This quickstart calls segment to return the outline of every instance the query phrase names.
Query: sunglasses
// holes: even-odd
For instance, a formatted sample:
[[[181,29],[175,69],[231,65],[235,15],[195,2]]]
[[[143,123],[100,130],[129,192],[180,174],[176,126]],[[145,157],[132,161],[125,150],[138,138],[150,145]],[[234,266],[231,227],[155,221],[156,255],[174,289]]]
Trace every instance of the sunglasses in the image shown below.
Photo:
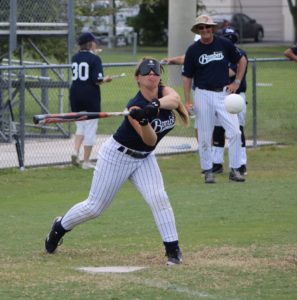
[[[208,29],[212,27],[211,25],[203,25],[205,26],[202,25],[198,26],[198,28],[199,30]]]
[[[150,75],[148,74],[152,71],[156,74],[154,75],[160,76],[161,72],[161,68],[159,62],[155,61],[157,60],[149,59],[145,59],[140,65],[137,73],[142,76]]]

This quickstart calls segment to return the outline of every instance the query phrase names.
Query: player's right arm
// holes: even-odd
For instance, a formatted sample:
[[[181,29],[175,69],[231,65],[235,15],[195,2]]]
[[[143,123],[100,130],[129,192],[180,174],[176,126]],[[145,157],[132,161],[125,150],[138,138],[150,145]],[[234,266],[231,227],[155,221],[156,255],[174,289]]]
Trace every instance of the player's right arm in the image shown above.
[[[183,77],[183,85],[184,91],[185,105],[189,112],[189,110],[193,107],[191,99],[192,80],[193,79],[185,76],[183,76]]]
[[[183,65],[185,57],[185,55],[182,55],[178,56],[169,58],[165,58],[161,61],[168,63],[168,64]]]
[[[191,99],[193,82],[193,78],[195,74],[195,65],[194,61],[198,58],[196,56],[195,58],[196,52],[196,46],[191,45],[186,52],[183,69],[182,71],[183,79],[183,87],[184,93],[185,105],[188,111],[190,111],[193,107],[193,105]]]
[[[100,85],[104,83],[107,83],[112,81],[112,77],[109,75],[108,75],[103,78],[104,79],[99,82],[96,84]]]
[[[129,108],[130,113],[133,110],[140,110],[137,112],[139,113],[132,116],[128,116],[128,119],[131,125],[141,138],[144,143],[150,146],[154,146],[156,144],[157,140],[157,135],[144,115],[144,110],[137,106],[133,106]],[[140,116],[143,114],[143,117]]]

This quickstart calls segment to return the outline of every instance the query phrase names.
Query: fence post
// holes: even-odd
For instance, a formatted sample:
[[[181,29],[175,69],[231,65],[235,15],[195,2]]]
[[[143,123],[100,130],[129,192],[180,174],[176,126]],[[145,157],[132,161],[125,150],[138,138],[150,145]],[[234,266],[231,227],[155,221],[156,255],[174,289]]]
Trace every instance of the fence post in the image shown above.
[[[47,87],[43,87],[42,89],[41,87],[41,101],[43,105],[46,109],[42,108],[41,110],[41,114],[46,114],[49,110],[49,102],[48,93],[48,89]],[[44,77],[48,77],[48,69],[41,69],[41,76]],[[42,128],[44,129],[41,130],[42,134],[46,134],[47,133],[47,129]]]
[[[255,148],[257,145],[257,108],[256,106],[257,102],[256,91],[257,87],[256,72],[256,59],[253,60],[252,71],[252,87],[253,91],[252,100],[252,111],[253,129],[253,147]]]
[[[20,92],[19,111],[19,135],[21,147],[22,158],[25,166],[25,71],[23,68],[20,72]]]
[[[138,36],[136,32],[133,32],[133,42],[132,57],[132,61],[136,62],[137,60],[137,48],[138,40]]]

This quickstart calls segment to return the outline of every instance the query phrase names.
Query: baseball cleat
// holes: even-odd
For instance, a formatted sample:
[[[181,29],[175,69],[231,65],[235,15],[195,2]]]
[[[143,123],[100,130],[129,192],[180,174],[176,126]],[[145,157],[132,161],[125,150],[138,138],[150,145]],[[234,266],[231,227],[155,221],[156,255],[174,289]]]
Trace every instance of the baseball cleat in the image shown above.
[[[244,182],[245,180],[245,178],[240,174],[239,169],[234,169],[232,168],[229,174],[229,179],[230,181],[239,182]]]
[[[213,165],[212,172],[216,174],[220,174],[223,173],[223,166],[222,164],[218,164],[214,163]]]
[[[241,166],[238,170],[242,176],[246,176],[247,174],[247,170],[246,165],[241,165]]]
[[[56,223],[60,221],[63,218],[61,217],[60,216],[55,218],[52,226],[51,230],[47,236],[45,240],[45,248],[48,253],[54,253],[57,247],[61,245],[63,242],[62,235],[58,233],[55,229]]]
[[[178,246],[175,250],[166,252],[167,260],[166,265],[177,265],[182,263],[182,253]]]
[[[79,155],[74,154],[72,155],[71,156],[71,161],[72,165],[76,166],[76,167],[80,166],[80,162],[78,156]]]
[[[205,171],[205,182],[206,184],[210,184],[215,183],[214,175],[212,171]]]

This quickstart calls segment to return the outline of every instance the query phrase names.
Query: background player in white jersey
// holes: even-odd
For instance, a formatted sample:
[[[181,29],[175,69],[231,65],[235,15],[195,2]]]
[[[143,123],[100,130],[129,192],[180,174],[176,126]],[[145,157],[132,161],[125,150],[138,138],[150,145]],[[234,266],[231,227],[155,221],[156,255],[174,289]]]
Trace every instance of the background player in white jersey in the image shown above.
[[[241,175],[247,175],[247,170],[246,166],[247,162],[246,145],[244,130],[246,115],[246,94],[245,94],[247,87],[246,79],[247,65],[246,70],[238,89],[237,89],[236,93],[241,95],[245,101],[243,109],[238,115],[238,119],[240,127],[241,135],[241,151],[240,155],[241,159],[241,166],[239,167],[239,171]],[[224,156],[225,136],[225,131],[223,127],[217,122],[214,130],[213,137],[213,173],[222,173],[223,171]],[[229,27],[225,27],[222,31],[222,35],[230,40],[234,44],[236,44],[238,40],[238,36],[236,32],[233,28]],[[237,70],[237,64],[229,64],[229,72],[230,80],[232,83],[235,79]],[[237,48],[244,57],[248,63],[246,52],[241,49],[237,47]]]
[[[82,111],[93,112],[101,112],[101,98],[100,85],[105,82],[109,82],[112,80],[111,76],[104,77],[102,62],[99,56],[95,55],[96,47],[96,40],[94,35],[89,32],[83,32],[79,37],[78,42],[80,50],[72,58],[72,83],[70,89],[70,103],[72,112],[78,112]],[[98,125],[98,119],[94,119],[81,122],[83,121],[76,122],[76,131],[74,141],[74,152],[71,157],[72,163],[77,166],[80,166],[79,155],[81,145],[84,143],[84,160],[82,166],[83,169],[96,168],[90,161],[90,157],[93,146],[96,140],[96,132]]]
[[[216,25],[210,17],[206,15],[198,16],[194,25],[192,26],[191,31],[201,35],[200,40],[189,47],[186,52],[183,73],[184,94],[187,108],[189,109],[193,106],[191,99],[191,89],[194,81],[195,91],[194,95],[195,101],[194,107],[196,115],[198,127],[198,142],[200,161],[201,167],[205,174],[205,183],[213,183],[215,182],[212,170],[212,138],[216,115],[226,132],[226,135],[229,140],[229,166],[230,168],[229,179],[238,182],[242,182],[246,179],[239,173],[240,161],[241,135],[237,115],[233,115],[227,112],[224,107],[224,98],[228,92],[235,93],[239,86],[244,75],[246,66],[246,62],[241,54],[231,42],[224,38],[214,36],[214,28]],[[231,83],[229,83],[229,70],[228,66],[230,62],[238,65],[238,70],[236,74],[236,79]],[[226,88],[227,92],[223,89]]]
[[[98,154],[98,158],[89,195],[87,199],[75,205],[62,217],[57,217],[45,241],[45,248],[48,253],[54,253],[63,235],[78,225],[101,215],[110,204],[121,187],[129,179],[142,195],[151,210],[165,247],[168,265],[179,264],[182,260],[174,214],[164,187],[162,176],[153,151],[159,142],[175,125],[176,117],[173,110],[177,111],[184,123],[188,125],[189,119],[186,109],[181,102],[178,93],[170,87],[162,85],[160,77],[162,69],[158,61],[152,58],[145,58],[138,65],[135,72],[135,78],[140,90],[134,98],[129,101],[127,108],[131,112],[129,116],[125,118],[115,134],[106,141],[101,147]]]

